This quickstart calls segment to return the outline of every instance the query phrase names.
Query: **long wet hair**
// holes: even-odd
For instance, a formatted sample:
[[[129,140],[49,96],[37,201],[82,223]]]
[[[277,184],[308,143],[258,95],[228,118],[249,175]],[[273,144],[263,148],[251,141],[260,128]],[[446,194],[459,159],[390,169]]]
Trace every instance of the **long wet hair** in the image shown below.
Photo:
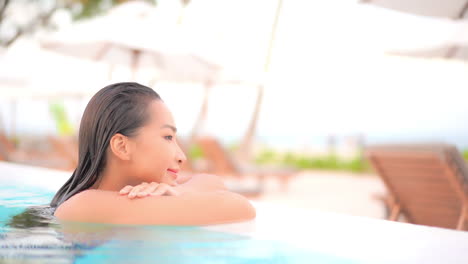
[[[79,158],[77,167],[69,179],[58,191],[49,205],[54,209],[74,195],[90,188],[100,179],[101,173],[106,165],[106,155],[110,140],[115,134],[119,133],[125,136],[130,137],[135,136],[137,129],[145,125],[149,119],[148,106],[153,100],[161,100],[160,96],[152,89],[137,83],[131,82],[125,82],[121,83],[116,83],[105,87],[92,97],[85,110],[81,120],[79,132]]]

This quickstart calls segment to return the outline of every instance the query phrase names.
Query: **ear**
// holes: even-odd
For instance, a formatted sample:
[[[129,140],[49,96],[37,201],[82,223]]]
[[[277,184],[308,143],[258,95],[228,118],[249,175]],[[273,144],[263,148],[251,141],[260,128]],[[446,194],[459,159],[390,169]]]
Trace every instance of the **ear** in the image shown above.
[[[119,133],[117,133],[111,138],[110,142],[110,146],[112,153],[122,160],[130,160],[131,156],[131,147],[130,145],[131,143],[127,137]]]

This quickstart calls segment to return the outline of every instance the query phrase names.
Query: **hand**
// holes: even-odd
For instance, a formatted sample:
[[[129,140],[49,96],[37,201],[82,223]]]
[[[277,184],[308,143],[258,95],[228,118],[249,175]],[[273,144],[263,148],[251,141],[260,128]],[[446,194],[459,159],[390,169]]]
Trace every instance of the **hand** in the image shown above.
[[[140,198],[148,196],[161,196],[165,195],[170,196],[178,196],[179,192],[173,187],[165,183],[155,183],[157,182],[148,183],[144,182],[145,183],[135,186],[128,185],[121,189],[119,193],[121,195],[127,195],[131,199],[136,198]]]

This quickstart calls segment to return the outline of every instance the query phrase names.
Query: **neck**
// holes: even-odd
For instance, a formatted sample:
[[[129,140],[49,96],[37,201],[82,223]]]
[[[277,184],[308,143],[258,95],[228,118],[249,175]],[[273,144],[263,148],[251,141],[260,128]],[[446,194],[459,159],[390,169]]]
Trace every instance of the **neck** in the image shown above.
[[[110,191],[120,191],[124,186],[134,184],[130,182],[126,176],[125,169],[118,166],[113,162],[111,160],[106,166],[106,167],[101,173],[99,182],[98,180],[93,187],[94,189]]]

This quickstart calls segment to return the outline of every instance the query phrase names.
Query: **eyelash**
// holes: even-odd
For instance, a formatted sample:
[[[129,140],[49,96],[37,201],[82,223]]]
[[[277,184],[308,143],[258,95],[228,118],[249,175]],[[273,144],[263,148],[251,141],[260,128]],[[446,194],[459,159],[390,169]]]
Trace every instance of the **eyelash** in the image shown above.
[[[172,140],[173,138],[173,136],[165,136],[164,138],[168,140]]]

